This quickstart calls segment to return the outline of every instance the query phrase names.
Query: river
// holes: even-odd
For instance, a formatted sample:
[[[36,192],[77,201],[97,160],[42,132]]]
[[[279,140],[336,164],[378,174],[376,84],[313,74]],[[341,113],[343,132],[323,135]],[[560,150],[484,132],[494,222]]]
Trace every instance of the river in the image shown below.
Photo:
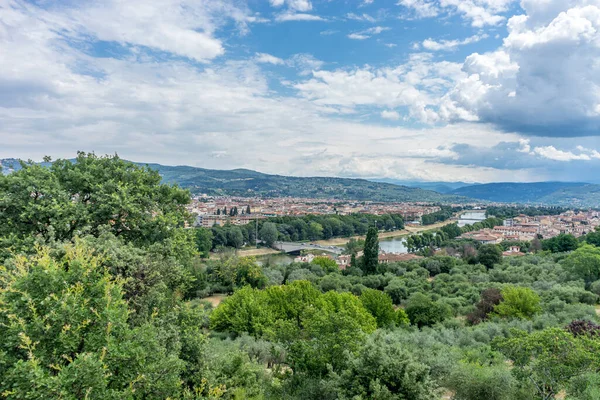
[[[479,222],[480,222],[486,219],[485,211],[471,211],[466,213],[462,214],[458,222],[458,227],[462,227],[469,224],[473,224]]]

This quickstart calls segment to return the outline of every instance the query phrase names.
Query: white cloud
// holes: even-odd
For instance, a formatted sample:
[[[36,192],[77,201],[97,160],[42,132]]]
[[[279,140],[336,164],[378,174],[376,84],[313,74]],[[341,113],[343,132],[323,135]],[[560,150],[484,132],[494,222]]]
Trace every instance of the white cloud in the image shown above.
[[[507,130],[516,130],[542,136],[575,136],[598,135],[600,129],[600,65],[597,61],[600,57],[600,0],[545,0],[543,8],[539,1],[523,1],[526,14],[512,17],[508,23],[508,34],[501,48],[485,54],[474,54],[466,58],[463,69],[469,76],[461,81],[446,97],[441,112],[451,119],[466,119],[493,122]]]
[[[383,110],[380,115],[382,118],[390,120],[399,120],[400,118],[400,116],[398,112],[391,110]]]
[[[542,119],[558,110],[553,103],[547,103],[551,110],[540,110],[548,77],[561,76],[572,86],[575,75],[565,74],[566,65],[586,62],[590,72],[576,67],[576,73],[591,87],[597,81],[594,61],[598,55],[591,45],[595,35],[592,30],[578,28],[578,39],[539,30],[550,25],[559,14],[549,17],[534,11],[527,21],[511,20],[510,35],[497,52],[469,57],[465,63],[443,62],[429,54],[414,54],[404,63],[390,66],[351,68],[324,62],[306,53],[283,59],[252,49],[248,60],[228,61],[200,43],[193,32],[200,32],[218,43],[222,51],[230,48],[221,31],[233,22],[237,27],[235,34],[243,34],[246,26],[261,20],[236,2],[194,2],[190,16],[178,10],[161,13],[163,3],[184,6],[192,2],[166,0],[158,5],[137,2],[124,13],[132,18],[115,33],[101,32],[97,26],[82,27],[90,19],[89,9],[105,7],[102,17],[122,21],[122,16],[110,14],[131,3],[87,3],[79,8],[43,9],[31,3],[4,0],[8,7],[0,6],[0,143],[0,158],[13,156],[39,159],[45,154],[71,158],[77,149],[114,154],[140,161],[198,165],[211,168],[246,167],[279,174],[372,176],[408,179],[489,181],[505,179],[507,170],[497,166],[455,165],[445,161],[460,157],[455,144],[465,144],[484,151],[505,142],[512,143],[512,155],[535,159],[539,166],[545,162],[566,165],[598,162],[600,158],[592,138],[581,139],[581,149],[539,138],[525,138],[515,133],[502,133],[490,124],[455,122],[465,120],[492,122],[490,107],[500,115],[512,115],[512,108],[503,108],[503,101],[515,101],[525,110],[522,90],[536,88],[541,99],[526,98]],[[268,86],[273,76],[262,63],[283,65],[298,69],[297,81],[287,84],[298,92],[296,97]],[[414,128],[365,123],[366,116],[395,117],[419,121],[451,124]],[[598,104],[592,90],[575,82],[573,91],[557,90],[569,100],[582,98],[584,104]],[[538,180],[553,176],[541,169],[511,169],[511,180]],[[157,34],[175,25],[188,33],[194,42],[181,44],[182,38]],[[109,51],[97,58],[91,49],[101,37],[109,41]],[[544,56],[544,64],[531,64],[529,52]],[[534,67],[539,68],[538,86],[520,80],[534,77]],[[592,10],[587,10],[578,24],[587,18],[594,27]],[[557,80],[545,90],[556,91],[562,80]],[[276,13],[292,13],[284,2]],[[322,70],[329,64],[335,70]],[[535,33],[530,41],[527,31]]]
[[[376,22],[375,18],[365,13],[364,13],[360,15],[353,13],[349,13],[345,15],[347,19],[359,21]]]
[[[335,97],[321,103],[304,98],[273,96],[267,79],[254,61],[226,62],[202,68],[185,60],[164,60],[143,52],[122,58],[92,57],[58,38],[53,26],[31,14],[16,11],[6,29],[8,34],[0,36],[0,52],[6,56],[0,64],[0,94],[11,93],[10,97],[0,95],[0,155],[39,159],[47,153],[56,157],[72,157],[76,150],[93,150],[101,154],[118,152],[122,157],[139,161],[173,164],[195,164],[210,168],[247,167],[274,173],[305,175],[366,175],[411,179],[456,179],[462,177],[482,181],[498,178],[503,171],[449,166],[434,162],[438,156],[451,156],[450,146],[457,141],[482,146],[492,146],[508,136],[486,127],[463,124],[422,130],[367,124],[327,117],[332,104],[340,110],[344,105],[336,105]],[[439,84],[427,70],[424,55],[395,71],[356,71],[345,75],[338,70],[339,79],[349,79],[349,85],[363,81],[348,104],[373,103],[360,97],[360,90],[367,89],[367,96],[383,105],[387,91],[379,96],[370,89],[392,83],[408,92],[418,82],[431,88]],[[286,61],[300,68],[320,69],[322,62],[304,53]],[[451,70],[453,65],[438,65],[440,72]]]
[[[489,36],[486,34],[479,35],[474,35],[470,37],[466,38],[462,40],[444,40],[436,41],[430,38],[423,41],[422,43],[422,47],[427,50],[434,51],[449,51],[457,49],[460,46],[469,45],[467,44],[475,43],[487,38]]]
[[[461,70],[461,65],[457,63],[441,62],[434,62],[431,55],[425,54],[413,54],[407,63],[393,68],[384,68],[376,69],[368,67],[351,70],[321,71],[313,73],[312,79],[298,83],[294,86],[305,97],[320,105],[347,107],[371,106],[395,108],[400,107],[408,107],[410,117],[419,121],[430,123],[440,121],[436,108],[439,104],[441,96],[466,75]]]
[[[506,19],[502,14],[508,11],[509,7],[517,2],[517,0],[400,0],[398,4],[413,11],[418,18],[428,18],[435,17],[443,13],[457,13],[462,15],[466,19],[470,21],[472,26],[477,27],[482,27],[490,25],[498,25]]]
[[[575,154],[572,152],[559,150],[552,146],[545,146],[543,147],[536,147],[533,149],[533,153],[548,159],[558,161],[588,160],[592,159],[586,154]]]
[[[281,7],[285,5],[291,10],[297,11],[304,12],[312,10],[312,5],[311,1],[307,0],[269,0],[270,4],[274,7]]]
[[[364,40],[369,38],[375,35],[377,35],[385,31],[390,30],[390,29],[391,28],[387,27],[376,26],[371,28],[356,32],[349,34],[347,37],[351,39],[358,40]]]
[[[267,63],[277,65],[282,65],[286,62],[282,59],[266,53],[256,53],[255,60],[256,62],[261,63]]]
[[[438,5],[434,1],[426,0],[399,0],[398,4],[410,9],[414,11],[417,17],[422,18],[436,17],[440,12]]]
[[[320,16],[312,14],[302,13],[285,12],[285,13],[278,14],[274,19],[279,22],[296,21],[325,21],[326,19]]]

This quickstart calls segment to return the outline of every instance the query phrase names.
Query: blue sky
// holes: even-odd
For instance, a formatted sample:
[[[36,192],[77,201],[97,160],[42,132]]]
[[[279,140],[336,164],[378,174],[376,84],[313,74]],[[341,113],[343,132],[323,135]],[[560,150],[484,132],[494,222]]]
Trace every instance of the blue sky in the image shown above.
[[[114,154],[133,160],[224,169],[249,168],[265,172],[303,176],[317,175],[435,181],[532,181],[555,180],[600,182],[600,39],[600,0],[160,0],[48,1],[0,0],[0,158],[72,157],[77,150]]]

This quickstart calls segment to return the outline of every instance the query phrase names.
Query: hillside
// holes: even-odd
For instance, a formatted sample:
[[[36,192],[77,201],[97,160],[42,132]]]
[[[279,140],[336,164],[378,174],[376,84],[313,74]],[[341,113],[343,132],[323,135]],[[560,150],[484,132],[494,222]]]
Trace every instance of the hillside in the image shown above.
[[[244,169],[226,170],[214,170],[183,166],[166,166],[158,164],[148,164],[149,167],[159,171],[165,182],[175,183],[195,193],[204,193],[216,195],[252,196],[256,195],[274,197],[290,196],[295,197],[347,199],[381,201],[415,201],[438,202],[463,202],[468,199],[455,195],[445,195],[429,190],[424,189],[358,179],[322,177],[294,177],[264,174],[259,172]]]
[[[549,182],[527,183],[505,183],[493,183],[469,186],[456,189],[449,193],[472,198],[497,202],[518,203],[534,203],[569,206],[596,207],[600,206],[600,185],[572,182]]]
[[[447,203],[465,202],[470,200],[454,194],[446,195],[415,187],[401,186],[389,183],[373,182],[361,179],[321,177],[293,177],[267,174],[245,169],[223,170],[216,170],[185,166],[167,166],[154,163],[150,164],[136,163],[140,165],[145,165],[159,172],[164,182],[178,185],[189,190],[194,194],[204,193],[214,195],[284,197],[333,198],[342,200],[387,201],[442,202]],[[21,169],[17,159],[0,159],[0,163],[3,167],[4,174]]]
[[[467,186],[473,185],[473,184],[462,182],[436,182],[414,181],[409,181],[386,178],[380,179],[369,179],[374,182],[388,183],[396,185],[411,187],[421,188],[422,189],[435,191],[444,194],[449,193],[456,189]]]

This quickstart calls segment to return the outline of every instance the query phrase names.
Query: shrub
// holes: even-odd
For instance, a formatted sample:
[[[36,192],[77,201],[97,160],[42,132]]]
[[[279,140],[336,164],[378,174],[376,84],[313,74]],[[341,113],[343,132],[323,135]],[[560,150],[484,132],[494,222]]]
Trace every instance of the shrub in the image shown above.
[[[451,316],[451,311],[448,306],[439,302],[434,302],[431,298],[424,294],[420,293],[415,293],[409,300],[406,306],[405,310],[412,324],[416,325],[420,328],[426,326],[431,326]]]
[[[499,304],[494,307],[494,313],[502,317],[510,317],[531,319],[533,316],[541,311],[540,302],[540,297],[530,288],[523,287],[507,286],[501,292],[503,300]]]

